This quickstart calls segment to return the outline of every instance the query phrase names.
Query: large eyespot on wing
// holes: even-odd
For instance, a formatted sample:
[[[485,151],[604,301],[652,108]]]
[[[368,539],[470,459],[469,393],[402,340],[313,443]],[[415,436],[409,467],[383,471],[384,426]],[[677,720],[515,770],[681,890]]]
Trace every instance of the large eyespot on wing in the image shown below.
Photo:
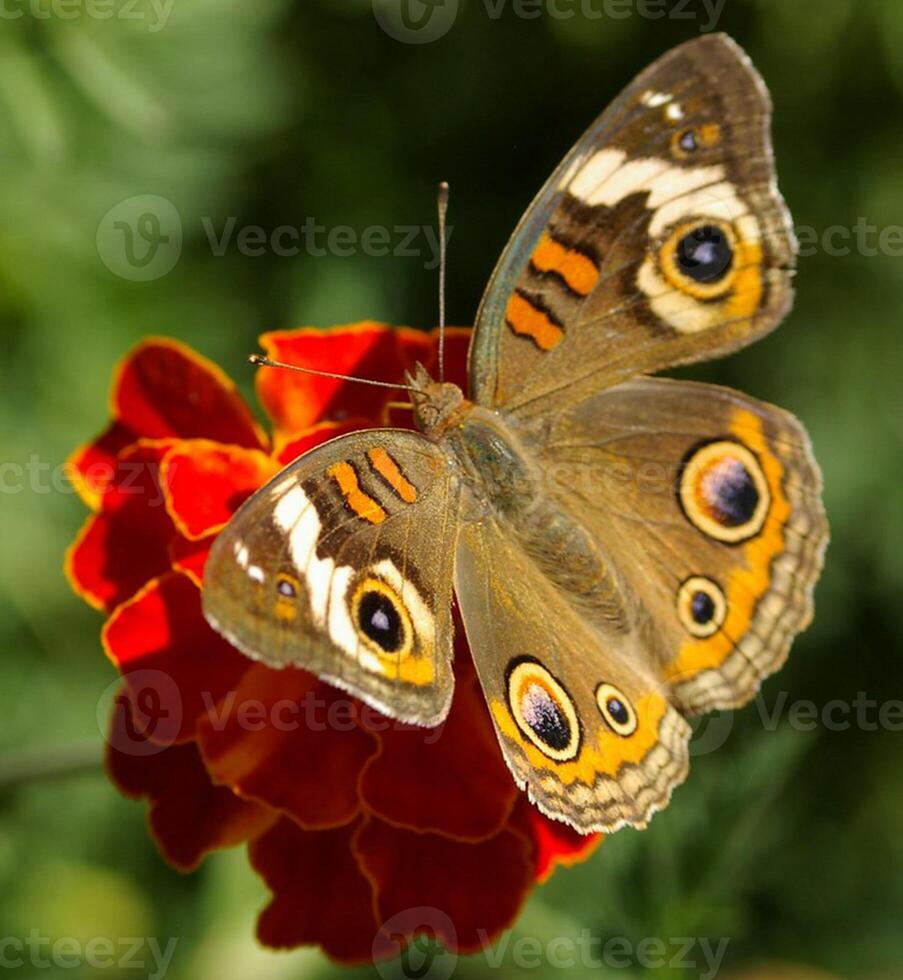
[[[725,35],[706,35],[669,51],[631,83],[584,135],[554,173],[519,224],[492,277],[479,312],[470,363],[472,397],[480,404],[491,404],[523,419],[551,413],[624,379],[687,362],[719,356],[750,342],[775,327],[792,302],[790,279],[796,248],[789,215],[777,190],[770,139],[770,101],[763,82],[741,49]]]
[[[245,654],[275,667],[298,666],[345,690],[389,716],[409,723],[433,726],[444,720],[453,694],[451,586],[459,490],[440,450],[418,434],[400,430],[370,430],[335,439],[296,460],[244,504],[214,543],[205,572],[203,603],[207,621]]]
[[[456,590],[472,654],[504,756],[515,780],[545,815],[566,823],[581,833],[615,830],[624,825],[643,827],[656,811],[664,807],[687,772],[689,728],[650,673],[639,670],[638,638],[629,633],[605,639],[581,617],[503,530],[487,521],[478,528],[465,525],[459,537],[456,568]]]

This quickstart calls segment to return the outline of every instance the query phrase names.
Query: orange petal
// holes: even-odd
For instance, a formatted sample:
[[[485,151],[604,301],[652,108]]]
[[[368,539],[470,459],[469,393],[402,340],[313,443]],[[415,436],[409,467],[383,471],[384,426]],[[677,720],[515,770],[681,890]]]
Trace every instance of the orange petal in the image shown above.
[[[357,725],[358,704],[353,698],[322,682],[309,673],[291,668],[276,670],[256,663],[245,675],[235,691],[230,693],[206,716],[198,731],[199,745],[214,780],[234,787],[243,795],[285,812],[307,828],[327,828],[349,823],[359,811],[358,780],[366,760],[376,752],[376,740]]]
[[[175,444],[170,439],[136,444],[122,452],[116,462],[114,476],[102,495],[100,514],[90,517],[67,552],[66,573],[75,591],[96,608],[110,610],[133,594],[150,579],[165,572],[169,566],[168,546],[177,533],[166,511],[160,483],[160,467],[165,454]]]
[[[162,748],[147,740],[132,720],[129,697],[120,694],[114,705],[108,739],[106,765],[110,777],[126,796],[150,798],[150,826],[161,853],[170,863],[183,870],[193,869],[208,852],[252,840],[269,828],[277,818],[276,814],[255,803],[244,801],[229,789],[213,785],[193,744]]]
[[[220,529],[244,501],[278,471],[279,466],[270,456],[258,450],[219,444],[206,440],[183,440],[167,454],[163,462],[161,478],[167,509],[180,533],[190,540],[196,540],[212,531]]]
[[[267,448],[266,438],[234,384],[220,368],[187,345],[169,338],[155,337],[143,341],[127,355],[118,367],[111,397],[114,418],[143,436],[157,438],[172,436],[187,438],[204,438],[251,448]]]
[[[352,840],[357,824],[321,831],[304,831],[291,821],[285,818],[250,846],[251,863],[263,878],[274,896],[260,915],[257,932],[260,943],[273,948],[290,948],[306,945],[320,946],[333,959],[343,963],[362,963],[370,960],[376,927],[371,886],[359,867],[352,850]]]
[[[587,860],[595,851],[604,839],[602,834],[581,835],[565,823],[547,818],[522,795],[519,801],[517,817],[514,822],[525,829],[535,842],[536,877],[539,884],[547,881],[558,867],[569,867]]]
[[[448,949],[465,953],[482,949],[513,921],[533,885],[534,870],[531,847],[522,835],[507,829],[482,842],[474,844],[451,840],[443,835],[402,830],[372,818],[355,837],[355,849],[362,868],[374,885],[381,924],[381,945],[399,945],[397,937],[409,938],[427,928]]]
[[[174,571],[182,572],[200,589],[203,585],[204,569],[213,543],[219,532],[215,532],[195,540],[191,540],[181,537],[176,537],[171,543],[169,549],[170,562]]]
[[[169,572],[152,581],[132,598],[118,607],[103,628],[102,638],[107,655],[123,674],[126,689],[146,725],[150,739],[161,744],[170,744],[193,738],[199,720],[236,684],[252,663],[209,627],[201,612],[200,593],[195,584],[184,574]]]
[[[261,346],[271,358],[300,366],[393,383],[403,384],[405,370],[413,368],[415,361],[430,356],[430,342],[427,334],[407,328],[395,328],[372,320],[323,330],[308,328],[267,333],[260,337]],[[274,423],[283,442],[323,419],[341,420],[361,416],[376,421],[382,419],[386,403],[404,394],[390,389],[271,368],[260,368],[256,380],[259,400]]]
[[[68,478],[85,504],[95,511],[100,509],[103,495],[109,486],[115,474],[117,457],[122,450],[138,440],[139,434],[119,421],[113,421],[103,434],[92,442],[78,448],[67,458],[66,467]]]
[[[445,334],[445,381],[456,384],[467,396],[469,388],[467,365],[469,347],[473,330],[468,327],[447,327]],[[439,332],[437,327],[428,334],[431,348],[428,358],[423,360],[424,365],[433,377],[438,378],[438,350]]]
[[[407,726],[371,713],[371,727],[379,732],[381,751],[366,767],[361,782],[361,793],[367,807],[380,817],[396,826],[437,833],[463,840],[482,840],[494,835],[503,827],[519,794],[501,755],[496,736],[482,695],[469,674],[459,669],[459,677],[451,710],[445,723],[434,730]],[[411,781],[411,773],[417,773],[417,781]]]
[[[376,425],[373,421],[361,417],[340,422],[332,421],[323,421],[296,434],[286,441],[277,454],[277,459],[281,464],[286,465],[305,453],[331,440]]]

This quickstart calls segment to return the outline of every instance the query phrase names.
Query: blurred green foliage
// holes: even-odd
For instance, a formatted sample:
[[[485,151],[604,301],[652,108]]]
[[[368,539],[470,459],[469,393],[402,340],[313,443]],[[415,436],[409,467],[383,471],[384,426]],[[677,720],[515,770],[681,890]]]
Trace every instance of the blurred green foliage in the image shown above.
[[[168,975],[174,978],[326,978],[340,973],[313,950],[274,955],[254,947],[253,916],[266,897],[240,851],[214,857],[195,876],[181,877],[161,863],[145,831],[142,807],[120,799],[95,767],[55,779],[9,775],[22,758],[48,759],[97,735],[97,697],[114,679],[97,643],[100,619],[71,595],[60,571],[63,550],[82,520],[82,508],[58,476],[65,454],[104,425],[107,387],[113,362],[145,333],[168,333],[198,346],[250,390],[246,357],[262,329],[376,318],[427,326],[435,319],[435,275],[422,255],[242,255],[235,245],[215,256],[202,225],[303,226],[308,217],[327,228],[431,224],[437,179],[453,184],[449,318],[469,323],[489,271],[522,209],[576,137],[638,69],[700,28],[667,0],[668,17],[575,18],[488,16],[483,0],[464,0],[448,34],[425,45],[403,44],[379,28],[368,0],[173,0],[167,12],[140,0],[136,18],[61,17],[52,0],[7,1],[0,27],[0,432],[2,460],[30,467],[35,480],[5,484],[0,515],[0,641],[3,650],[0,815],[0,936],[155,936],[180,938]],[[723,975],[766,962],[809,964],[851,979],[903,977],[903,774],[900,733],[888,729],[802,732],[783,714],[775,729],[761,717],[785,698],[850,702],[861,692],[882,703],[903,692],[903,634],[897,604],[903,591],[903,425],[900,303],[903,264],[892,248],[824,249],[826,229],[866,222],[878,231],[903,225],[903,6],[896,0],[728,0],[717,24],[744,44],[772,89],[779,178],[796,220],[820,242],[800,263],[796,309],[780,332],[728,360],[687,373],[730,384],[794,410],[808,425],[824,472],[833,537],[812,627],[797,643],[788,667],[766,685],[762,703],[736,714],[723,747],[697,757],[688,782],[646,833],[618,833],[584,866],[560,873],[533,897],[497,967],[489,956],[461,962],[457,977],[533,977],[511,952],[516,939],[565,937],[729,937]],[[100,260],[95,236],[105,214],[125,198],[150,194],[168,198],[182,215],[182,256],[169,274],[145,283],[120,277]],[[39,976],[136,976],[134,969],[36,970]],[[572,975],[639,975],[577,966]],[[693,976],[698,972],[662,969],[650,975]]]

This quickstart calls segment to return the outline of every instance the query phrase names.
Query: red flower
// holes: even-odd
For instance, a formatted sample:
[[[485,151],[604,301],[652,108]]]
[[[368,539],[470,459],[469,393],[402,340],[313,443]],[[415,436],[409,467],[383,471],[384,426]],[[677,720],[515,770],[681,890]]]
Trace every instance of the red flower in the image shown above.
[[[108,616],[101,639],[124,682],[113,713],[108,754],[109,775],[125,794],[149,799],[151,829],[164,856],[179,869],[192,869],[212,849],[248,842],[251,862],[273,893],[257,924],[260,941],[276,948],[315,943],[340,962],[363,961],[392,954],[416,932],[430,931],[452,950],[475,950],[511,923],[532,886],[561,865],[583,859],[597,843],[541,816],[516,789],[502,759],[462,634],[458,629],[455,699],[443,729],[428,730],[399,725],[301,670],[276,671],[244,657],[207,625],[199,604],[205,559],[215,536],[242,501],[292,458],[339,433],[387,422],[391,391],[269,369],[258,372],[257,393],[275,428],[270,440],[225,375],[195,352],[169,339],[147,339],[117,370],[112,391],[113,422],[102,436],[70,458],[71,478],[93,512],[67,554],[67,572],[76,591]],[[416,360],[434,365],[437,336],[368,322],[324,331],[300,330],[264,334],[261,345],[273,357],[308,366],[399,382]],[[468,332],[454,329],[448,335],[447,360],[450,378],[463,385]],[[410,414],[397,413],[392,424],[410,424]]]

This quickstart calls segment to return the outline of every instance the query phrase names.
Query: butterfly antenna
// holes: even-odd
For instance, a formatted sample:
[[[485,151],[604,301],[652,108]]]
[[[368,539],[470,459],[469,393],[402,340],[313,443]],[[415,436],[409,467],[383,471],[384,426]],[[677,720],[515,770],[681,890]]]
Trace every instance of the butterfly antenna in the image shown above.
[[[253,354],[248,357],[249,362],[255,365],[265,367],[281,368],[315,376],[359,383],[397,390],[413,391],[417,389],[410,385],[392,383],[313,369],[274,360],[260,354]]]
[[[446,219],[449,197],[449,184],[443,180],[439,185],[437,202],[439,233],[439,246],[440,250],[439,263],[439,348],[438,357],[439,381],[444,382],[445,373],[444,369],[445,339],[445,300],[446,278]]]

